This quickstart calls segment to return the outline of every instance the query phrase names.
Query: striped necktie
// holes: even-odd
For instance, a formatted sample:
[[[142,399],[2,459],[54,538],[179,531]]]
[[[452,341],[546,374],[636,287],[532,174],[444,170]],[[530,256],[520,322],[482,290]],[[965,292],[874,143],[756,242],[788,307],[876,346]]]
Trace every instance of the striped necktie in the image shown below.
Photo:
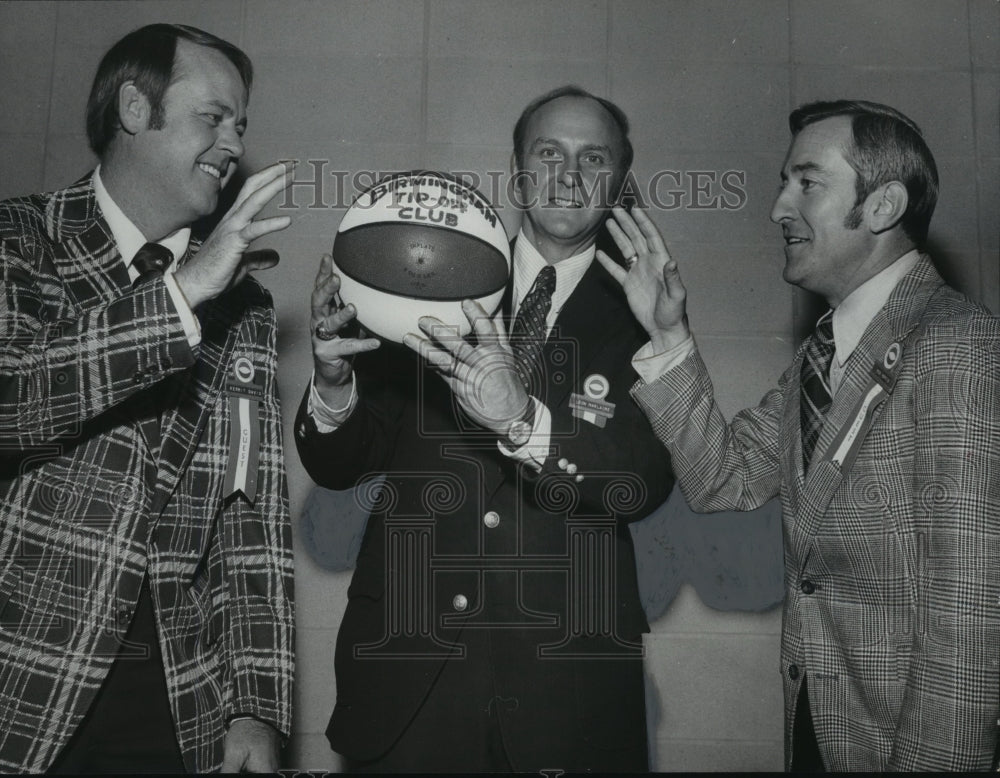
[[[832,402],[832,393],[829,381],[829,371],[835,347],[831,309],[818,321],[814,332],[807,344],[801,370],[800,382],[801,386],[800,409],[803,461],[804,471],[808,472],[810,462],[828,411]]]
[[[529,394],[537,394],[541,384],[541,376],[537,374],[540,361],[539,357],[544,346],[548,330],[546,320],[549,313],[556,284],[555,268],[551,265],[546,265],[539,272],[530,290],[522,302],[510,331],[510,340],[515,359],[515,369]]]

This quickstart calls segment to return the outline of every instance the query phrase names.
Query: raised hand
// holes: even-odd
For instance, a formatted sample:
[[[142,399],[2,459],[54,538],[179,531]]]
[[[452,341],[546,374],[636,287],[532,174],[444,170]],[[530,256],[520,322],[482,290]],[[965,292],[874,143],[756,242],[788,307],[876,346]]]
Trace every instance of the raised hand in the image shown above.
[[[192,259],[176,271],[175,279],[189,304],[193,308],[235,286],[251,271],[272,267],[278,262],[277,252],[271,251],[247,252],[251,243],[262,236],[285,229],[291,222],[290,216],[280,216],[257,220],[254,219],[274,197],[291,183],[295,166],[295,162],[281,162],[270,166],[256,173],[247,179],[235,202]]]
[[[609,219],[606,226],[624,256],[630,259],[628,269],[621,267],[602,251],[597,251],[597,258],[605,269],[622,285],[633,313],[649,335],[657,352],[663,352],[684,341],[689,335],[686,313],[686,290],[681,281],[676,262],[671,257],[655,224],[639,208],[630,213],[616,206],[613,210],[614,219]]]
[[[321,259],[311,298],[311,329],[315,374],[315,386],[326,404],[336,407],[344,405],[346,398],[341,397],[342,389],[349,386],[353,370],[350,357],[361,352],[374,350],[380,346],[380,341],[374,338],[360,338],[349,336],[344,328],[355,319],[356,311],[353,305],[339,305],[340,278],[333,270],[332,256],[326,253]]]
[[[409,332],[404,338],[404,343],[423,357],[446,381],[464,411],[477,423],[500,436],[505,435],[511,423],[522,416],[530,399],[515,370],[514,358],[501,323],[490,318],[482,307],[473,300],[464,300],[461,306],[476,335],[477,345],[473,346],[460,336],[457,329],[433,317],[422,317],[417,324],[428,339]]]

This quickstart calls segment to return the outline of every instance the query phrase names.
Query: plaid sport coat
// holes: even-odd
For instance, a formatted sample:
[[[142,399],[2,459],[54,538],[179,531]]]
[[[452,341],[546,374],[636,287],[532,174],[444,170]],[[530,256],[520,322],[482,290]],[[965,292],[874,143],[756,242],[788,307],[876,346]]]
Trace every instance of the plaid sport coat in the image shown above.
[[[275,375],[275,316],[269,294],[252,279],[199,309],[203,342],[192,352],[162,279],[134,287],[96,202],[90,175],[63,191],[0,202],[0,770],[42,772],[48,768],[84,717],[123,642],[144,576],[148,576],[177,736],[187,769],[200,772],[220,767],[226,722],[233,715],[249,714],[289,733],[293,663],[293,590],[290,526]],[[240,357],[249,360],[262,383],[258,485],[255,503],[223,493],[232,423],[225,385]]]
[[[786,765],[791,765],[791,730],[800,685],[807,676],[811,712],[824,765],[831,770],[979,770],[989,768],[995,752],[1000,695],[1000,320],[946,286],[925,255],[897,286],[852,355],[822,431],[808,475],[803,476],[799,404],[799,380],[804,344],[790,367],[757,407],[739,412],[728,425],[715,404],[706,368],[697,352],[650,384],[638,384],[633,393],[671,453],[679,484],[694,510],[751,509],[780,493],[783,507],[785,583],[780,669],[784,684]],[[829,458],[836,434],[854,417],[852,413],[869,384],[872,366],[917,328],[916,340],[905,348],[895,390],[875,412],[874,423],[861,444],[854,466],[845,472]]]

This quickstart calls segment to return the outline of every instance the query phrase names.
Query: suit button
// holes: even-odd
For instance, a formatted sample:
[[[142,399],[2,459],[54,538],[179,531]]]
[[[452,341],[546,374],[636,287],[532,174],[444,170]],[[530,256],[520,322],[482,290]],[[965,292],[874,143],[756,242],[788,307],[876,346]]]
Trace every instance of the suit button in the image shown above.
[[[468,601],[466,597],[462,594],[457,594],[453,599],[453,606],[455,610],[460,611],[464,611],[468,606]]]
[[[803,580],[800,586],[802,592],[807,595],[812,595],[815,591],[815,585],[809,580]]]
[[[126,625],[131,623],[133,615],[132,609],[122,606],[124,607],[119,608],[118,614],[119,624]]]
[[[483,519],[485,526],[492,529],[498,526],[500,522],[500,515],[495,511],[490,510],[486,513]]]
[[[145,377],[142,372],[137,372],[133,378],[134,383],[142,383]]]
[[[798,680],[800,673],[799,669],[796,664],[791,664],[788,669],[788,675],[791,680]]]

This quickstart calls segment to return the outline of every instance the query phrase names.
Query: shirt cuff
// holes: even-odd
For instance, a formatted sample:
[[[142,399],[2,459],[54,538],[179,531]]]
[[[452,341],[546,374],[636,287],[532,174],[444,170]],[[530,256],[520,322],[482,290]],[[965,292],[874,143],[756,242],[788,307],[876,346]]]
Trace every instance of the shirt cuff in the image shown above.
[[[535,416],[532,431],[527,441],[521,446],[516,449],[509,449],[502,442],[498,441],[498,447],[501,453],[514,460],[528,465],[539,471],[549,454],[552,421],[551,413],[547,407],[535,398],[530,397],[535,407]]]
[[[193,349],[201,343],[201,332],[200,325],[171,272],[163,275],[165,285],[181,321],[189,346]]]
[[[327,433],[335,431],[346,421],[353,411],[357,403],[357,393],[355,377],[353,371],[351,377],[351,393],[347,403],[343,408],[337,409],[332,408],[324,402],[315,385],[315,373],[314,371],[310,381],[310,391],[307,406],[307,411],[320,433]]]
[[[679,365],[691,354],[696,350],[693,336],[689,335],[685,340],[665,352],[654,354],[652,348],[652,343],[648,342],[639,349],[632,358],[632,365],[644,383],[649,384],[654,382],[663,374]]]

